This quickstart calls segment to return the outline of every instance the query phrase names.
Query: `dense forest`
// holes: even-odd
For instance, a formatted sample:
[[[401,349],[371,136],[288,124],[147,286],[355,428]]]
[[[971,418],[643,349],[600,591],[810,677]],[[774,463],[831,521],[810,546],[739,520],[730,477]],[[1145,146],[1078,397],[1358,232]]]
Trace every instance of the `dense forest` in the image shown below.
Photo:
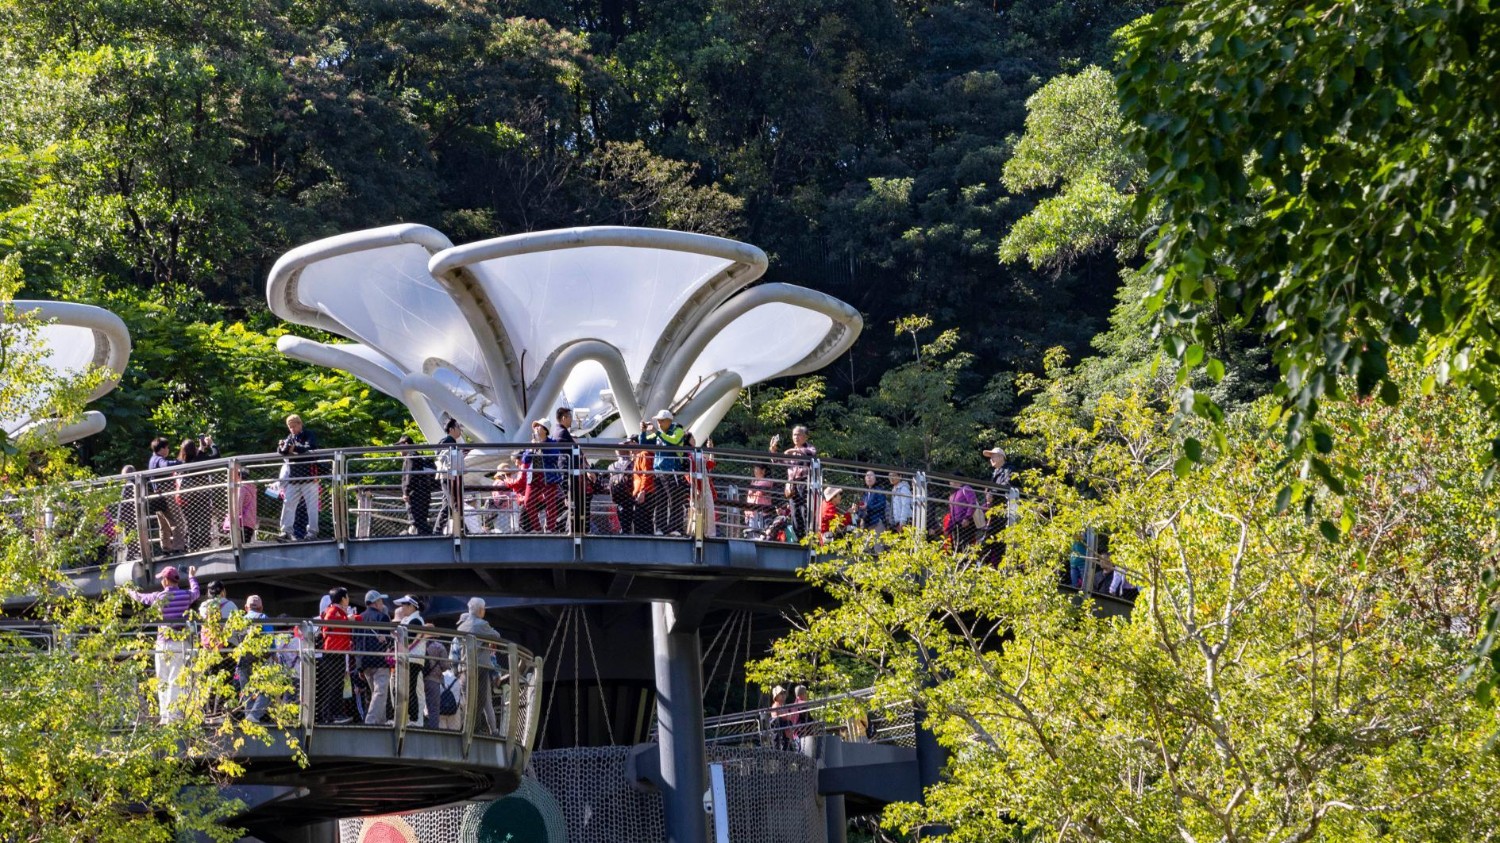
[[[271,263],[293,245],[344,231],[412,220],[440,228],[457,242],[530,230],[589,224],[662,226],[732,236],[761,246],[773,257],[768,278],[816,287],[859,307],[868,327],[848,358],[799,390],[758,389],[726,426],[720,441],[748,440],[789,419],[820,422],[845,455],[978,470],[975,442],[1001,431],[1017,405],[1016,375],[1040,370],[1049,347],[1084,356],[1114,307],[1121,257],[1098,240],[1060,246],[1066,260],[1002,262],[1001,241],[1057,179],[1003,175],[1027,126],[1027,100],[1050,80],[1112,62],[1112,33],[1155,4],[1107,0],[868,2],[861,0],[693,0],[669,3],[607,0],[93,0],[77,3],[0,2],[0,154],[7,211],[0,227],[29,295],[104,303],[126,318],[137,345],[122,387],[100,404],[112,427],[83,448],[99,470],[137,460],[149,435],[187,436],[212,427],[231,451],[264,451],[282,413],[297,409],[313,417],[330,444],[395,438],[405,413],[349,378],[280,359],[262,290]],[[944,432],[912,436],[906,405],[931,399],[946,413]],[[924,343],[935,353],[920,365],[942,376],[883,380],[895,368],[917,365]],[[1094,154],[1092,149],[1059,149],[1053,157]],[[1062,115],[1086,130],[1091,114]]]

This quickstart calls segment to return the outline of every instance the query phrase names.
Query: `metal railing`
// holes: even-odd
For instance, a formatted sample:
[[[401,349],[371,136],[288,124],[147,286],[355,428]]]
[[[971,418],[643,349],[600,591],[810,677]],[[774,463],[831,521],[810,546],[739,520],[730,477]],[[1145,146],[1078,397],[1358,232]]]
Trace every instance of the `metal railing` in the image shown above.
[[[394,732],[398,745],[410,731],[433,731],[460,734],[465,758],[475,738],[505,742],[510,763],[523,769],[536,740],[543,660],[511,642],[450,630],[385,623],[253,619],[241,622],[233,632],[227,623],[152,624],[132,632],[115,655],[139,667],[142,693],[136,720],[141,724],[181,720],[192,706],[211,724],[248,720],[298,730],[304,739],[325,728]],[[0,654],[67,654],[72,643],[45,626],[0,626]],[[213,688],[213,673],[224,673],[229,680]]]
[[[911,527],[918,538],[940,540],[965,549],[1015,518],[1016,491],[956,477],[841,461],[794,457],[762,451],[631,445],[531,443],[329,449],[292,459],[272,454],[212,460],[98,479],[87,485],[113,496],[107,515],[116,562],[149,562],[296,541],[345,543],[362,540],[442,536],[458,542],[468,538],[522,536],[656,536],[701,542],[715,537],[790,544],[821,532],[824,501],[832,499],[842,528],[884,530]]]
[[[915,709],[910,701],[873,705],[874,689],[863,689],[846,694],[811,700],[801,703],[793,702],[774,708],[769,707],[704,718],[705,743],[710,745],[766,747],[794,751],[804,748],[803,739],[837,735],[848,741],[876,743],[914,747],[916,734]],[[656,741],[656,727],[653,723],[649,738]]]

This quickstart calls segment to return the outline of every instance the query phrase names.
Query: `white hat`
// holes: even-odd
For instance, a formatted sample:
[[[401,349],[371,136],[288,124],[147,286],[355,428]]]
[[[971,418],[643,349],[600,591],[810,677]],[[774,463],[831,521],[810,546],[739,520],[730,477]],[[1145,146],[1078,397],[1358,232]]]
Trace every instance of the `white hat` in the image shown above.
[[[987,458],[997,455],[997,454],[1003,457],[1006,455],[1001,445],[996,444],[993,449],[985,450],[982,451],[983,456]]]
[[[835,497],[839,495],[842,491],[841,487],[831,486],[823,488],[823,496],[825,500],[830,501]]]
[[[550,430],[550,420],[543,418],[530,422],[532,427],[540,426]]]
[[[667,409],[662,409],[655,414],[653,418],[655,420],[672,420],[674,417],[671,411]]]
[[[394,605],[409,605],[415,607],[419,607],[418,601],[410,595],[405,595],[394,600]]]

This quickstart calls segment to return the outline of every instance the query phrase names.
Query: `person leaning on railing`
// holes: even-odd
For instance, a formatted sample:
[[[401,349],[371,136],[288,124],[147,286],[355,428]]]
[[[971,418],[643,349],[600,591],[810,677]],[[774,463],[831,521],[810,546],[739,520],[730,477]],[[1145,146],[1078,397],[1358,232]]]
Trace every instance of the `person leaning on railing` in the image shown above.
[[[686,454],[677,450],[656,450],[652,468],[654,483],[647,500],[656,535],[683,535],[685,514],[689,491],[686,474],[688,468]],[[656,413],[651,421],[643,421],[637,439],[640,443],[664,446],[684,446],[688,434],[685,428],[675,422],[673,413],[666,408]]]
[[[186,549],[188,529],[176,497],[175,483],[159,473],[148,483],[148,516],[155,516],[158,524],[161,550],[163,554],[180,553]],[[155,437],[150,444],[151,455],[147,470],[157,471],[180,465],[179,461],[171,457],[169,441],[162,437]]]
[[[185,621],[192,604],[201,596],[195,567],[188,567],[189,589],[180,588],[180,574],[175,566],[169,566],[156,575],[162,586],[162,591],[145,593],[127,589],[128,596],[138,603],[159,609],[162,618],[155,644],[154,665],[158,686],[159,718],[162,725],[182,719],[178,703],[182,690],[181,675],[185,667],[191,643],[183,635]]]
[[[457,627],[458,633],[475,636],[475,640],[455,636],[451,654],[455,671],[459,672],[462,680],[454,692],[460,700],[466,700],[467,682],[477,682],[477,694],[486,729],[490,735],[498,734],[496,713],[493,700],[494,688],[499,672],[494,651],[482,639],[488,638],[499,639],[499,632],[484,618],[488,607],[482,598],[474,597],[467,602],[468,611],[460,617]],[[474,646],[473,660],[476,668],[474,677],[467,674],[468,660],[467,646]]]
[[[370,699],[365,712],[364,722],[368,725],[382,725],[388,718],[392,668],[386,659],[392,650],[391,635],[378,629],[366,629],[359,633],[357,642],[360,653],[357,666],[363,673],[366,683],[370,689]],[[364,608],[357,619],[371,624],[388,623],[392,620],[386,610],[388,596],[374,589],[366,592]]]

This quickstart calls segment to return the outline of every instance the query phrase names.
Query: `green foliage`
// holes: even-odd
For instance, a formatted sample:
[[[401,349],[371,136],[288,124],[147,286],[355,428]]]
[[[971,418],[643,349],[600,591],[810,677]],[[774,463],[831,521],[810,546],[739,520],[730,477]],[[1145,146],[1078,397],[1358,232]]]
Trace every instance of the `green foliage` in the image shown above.
[[[1468,642],[1482,617],[1478,571],[1497,548],[1493,524],[1500,496],[1481,486],[1468,442],[1486,423],[1466,394],[1451,387],[1393,409],[1371,402],[1329,404],[1324,410],[1363,469],[1342,500],[1317,492],[1314,518],[1274,513],[1268,501],[1289,476],[1274,464],[1280,445],[1252,411],[1227,419],[1225,445],[1185,473],[1171,471],[1184,435],[1203,425],[1138,392],[1103,396],[1089,425],[1047,391],[1020,422],[1047,468],[1028,474],[1020,524],[1008,532],[1001,566],[897,538],[880,544],[859,534],[836,544],[806,574],[835,600],[812,614],[753,671],[755,677],[808,676],[827,692],[848,687],[830,654],[861,661],[880,672],[876,704],[917,698],[954,761],[922,805],[891,806],[885,820],[904,831],[941,823],[956,842],[1010,839],[1022,830],[1046,840],[1321,839],[1345,841],[1483,839],[1493,833],[1487,807],[1500,792],[1500,761],[1484,750],[1492,718],[1471,698],[1472,682],[1461,678]],[[1112,556],[1142,590],[1130,618],[1099,618],[1056,589],[1067,547],[1085,524],[1107,533]],[[1320,535],[1319,519],[1341,520],[1345,542],[1329,543]],[[1425,374],[1405,361],[1392,375],[1408,385]]]
[[[1010,404],[1011,391],[1009,381],[1000,377],[971,392],[973,355],[960,349],[959,331],[947,328],[924,345],[920,336],[931,329],[934,321],[926,315],[910,315],[895,321],[895,334],[910,336],[914,359],[884,372],[875,388],[849,397],[843,404],[828,403],[820,407],[815,427],[817,444],[826,453],[843,458],[974,474],[982,471],[983,462],[975,443],[992,433]]]
[[[190,292],[168,302],[154,301],[128,290],[105,295],[102,303],[125,319],[133,338],[132,360],[119,388],[94,404],[110,422],[106,441],[93,445],[93,461],[111,472],[124,464],[140,465],[147,458],[146,445],[156,434],[179,440],[210,432],[224,454],[268,453],[285,434],[284,417],[298,412],[326,447],[391,442],[412,425],[404,407],[343,372],[290,365],[276,348],[276,340],[288,331],[280,326],[261,329],[241,322],[197,321],[212,309]]]
[[[0,839],[23,841],[173,841],[194,833],[225,842],[238,835],[226,822],[240,809],[239,802],[219,796],[214,786],[239,771],[234,759],[244,740],[270,741],[270,733],[260,724],[208,723],[206,714],[211,697],[229,710],[242,703],[241,692],[211,670],[222,660],[218,651],[200,649],[183,674],[191,689],[180,721],[159,726],[147,700],[152,690],[150,612],[128,613],[124,592],[112,591],[104,600],[83,597],[73,582],[114,573],[97,565],[106,560],[111,532],[125,528],[109,518],[116,496],[91,487],[66,484],[83,473],[43,430],[17,439],[0,468],[0,594],[36,597],[27,617],[52,631],[50,642],[11,625],[0,631]],[[92,371],[57,381],[43,365],[32,338],[36,325],[17,319],[8,302],[17,280],[9,273],[0,283],[0,298],[6,308],[0,334],[0,417],[16,413],[71,418],[100,374]],[[266,654],[270,640],[248,630],[242,617],[220,639],[234,644],[231,657]],[[290,690],[287,675],[262,669],[252,681],[249,690],[282,695]],[[269,711],[274,722],[287,726],[295,712],[280,704]]]
[[[1492,140],[1500,126],[1491,95],[1500,63],[1500,21],[1487,2],[1446,3],[1402,0],[1358,4],[1330,0],[1309,5],[1190,2],[1163,10],[1132,31],[1119,81],[1123,113],[1141,129],[1132,137],[1151,174],[1139,210],[1162,220],[1151,252],[1152,296],[1172,355],[1206,368],[1214,356],[1197,354],[1223,326],[1248,326],[1269,346],[1282,378],[1277,388],[1288,456],[1335,488],[1354,478],[1352,465],[1317,445],[1333,431],[1318,417],[1321,404],[1346,392],[1393,402],[1451,379],[1469,384],[1484,405],[1500,413],[1500,356],[1493,347],[1498,319],[1491,292],[1497,277],[1493,182],[1500,162]],[[1435,368],[1425,381],[1400,387],[1390,375],[1390,349],[1411,346]]]
[[[1055,77],[1027,101],[1026,131],[1004,169],[1004,185],[1014,193],[1058,186],[1058,195],[1041,200],[1027,215],[1016,221],[999,246],[1000,260],[1011,263],[1025,257],[1034,268],[1067,263],[1078,256],[1103,248],[1116,248],[1122,258],[1133,254],[1139,229],[1132,213],[1132,198],[1145,176],[1140,159],[1125,145],[1125,124],[1119,112],[1114,85],[1107,71],[1092,65],[1076,75]]]

